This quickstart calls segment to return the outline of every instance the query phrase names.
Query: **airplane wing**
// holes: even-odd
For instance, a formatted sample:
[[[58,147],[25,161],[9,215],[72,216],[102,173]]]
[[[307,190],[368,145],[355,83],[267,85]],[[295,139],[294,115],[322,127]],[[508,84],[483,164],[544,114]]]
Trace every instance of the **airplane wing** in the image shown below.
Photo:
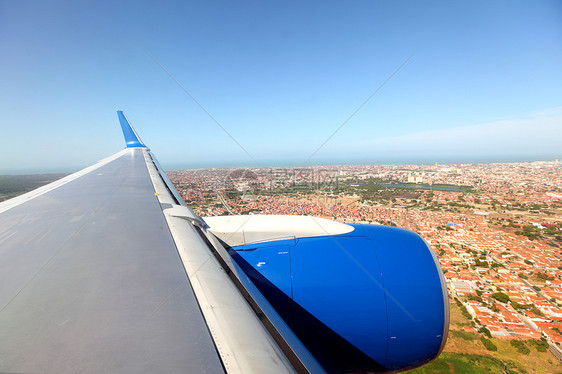
[[[39,372],[66,373],[133,372],[248,373],[323,372],[327,370],[381,371],[398,370],[427,363],[439,354],[446,340],[448,312],[442,274],[426,245],[414,239],[403,241],[424,255],[414,258],[412,268],[426,262],[423,273],[409,272],[429,279],[420,281],[431,305],[420,312],[410,309],[397,290],[395,296],[386,291],[392,277],[366,280],[375,289],[377,308],[352,301],[356,307],[342,312],[359,312],[361,324],[374,309],[377,321],[366,328],[353,323],[354,315],[341,315],[337,319],[338,304],[333,295],[319,301],[308,295],[300,305],[295,306],[296,299],[285,301],[289,292],[276,282],[275,266],[262,273],[259,267],[273,257],[288,260],[287,254],[298,242],[306,250],[306,240],[330,239],[332,250],[343,250],[344,260],[356,259],[356,255],[341,245],[367,245],[366,230],[346,225],[303,220],[254,218],[253,230],[247,224],[250,218],[239,217],[235,227],[229,222],[198,217],[184,204],[152,153],[119,110],[118,115],[127,147],[92,166],[28,193],[0,203],[0,372],[21,373]],[[385,314],[392,310],[412,321],[403,326],[425,326],[412,340],[406,340],[411,332],[396,332],[389,336],[391,318]],[[397,358],[390,348],[392,344],[403,349],[407,341],[426,346]],[[300,310],[311,328],[297,327],[291,318]],[[368,337],[357,334],[358,330],[378,332],[382,335]],[[362,289],[343,282],[351,295]],[[238,234],[245,224],[246,234],[229,243],[230,238]],[[379,263],[395,264],[380,254]],[[369,272],[380,272],[382,268],[365,266]],[[299,266],[306,266],[313,258],[303,258]],[[318,275],[320,270],[315,267],[306,271]],[[348,358],[330,359],[334,353]],[[316,280],[316,289],[327,295]],[[259,243],[248,241],[250,237],[259,238]],[[331,349],[321,347],[335,341]],[[287,273],[290,280],[293,288],[293,273]],[[342,324],[343,317],[352,330]],[[320,330],[317,340],[310,338]],[[332,261],[327,257],[316,262]],[[279,289],[286,293],[278,298]],[[328,337],[323,344],[316,341]]]
[[[118,113],[128,147],[91,167],[0,205],[0,372],[93,372],[188,372],[193,373],[235,371],[241,372],[292,371],[291,365],[213,256],[191,222],[183,219],[173,223],[176,208],[191,213],[177,201],[172,187],[150,152],[140,140],[121,112]],[[176,242],[173,230],[182,229],[181,240],[189,245],[190,254]],[[201,267],[191,279],[186,274],[186,268]],[[205,297],[196,297],[197,292],[206,292]]]

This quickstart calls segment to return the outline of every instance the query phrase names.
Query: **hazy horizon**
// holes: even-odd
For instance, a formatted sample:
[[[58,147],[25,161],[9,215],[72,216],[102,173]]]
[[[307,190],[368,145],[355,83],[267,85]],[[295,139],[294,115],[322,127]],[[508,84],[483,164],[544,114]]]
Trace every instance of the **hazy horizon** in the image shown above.
[[[435,161],[427,160],[418,162],[405,160],[402,162],[391,162],[375,161],[371,162],[353,161],[344,162],[338,161],[331,162],[319,160],[311,164],[287,163],[281,161],[268,163],[264,161],[253,165],[233,163],[232,164],[224,163],[217,165],[206,164],[192,165],[185,163],[181,163],[161,164],[165,171],[180,170],[196,170],[219,169],[246,168],[282,168],[331,166],[390,166],[410,165],[429,166],[437,164],[441,166],[454,165],[502,164],[517,163],[550,162],[560,161],[560,159],[554,158],[550,159],[546,158],[530,158],[526,159],[514,157],[510,157],[491,159],[475,158],[471,160],[463,159],[452,159],[440,161]],[[0,175],[4,176],[9,175],[57,174],[70,174],[92,165],[88,164],[81,167],[61,169],[62,168],[42,169],[25,169],[0,171]]]

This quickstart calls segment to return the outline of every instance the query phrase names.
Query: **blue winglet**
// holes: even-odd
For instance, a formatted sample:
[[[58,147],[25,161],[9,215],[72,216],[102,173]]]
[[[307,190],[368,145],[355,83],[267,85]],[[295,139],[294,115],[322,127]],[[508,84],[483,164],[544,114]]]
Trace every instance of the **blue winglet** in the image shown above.
[[[136,132],[130,124],[124,115],[122,111],[117,111],[118,116],[125,140],[127,148],[140,147],[146,147]]]

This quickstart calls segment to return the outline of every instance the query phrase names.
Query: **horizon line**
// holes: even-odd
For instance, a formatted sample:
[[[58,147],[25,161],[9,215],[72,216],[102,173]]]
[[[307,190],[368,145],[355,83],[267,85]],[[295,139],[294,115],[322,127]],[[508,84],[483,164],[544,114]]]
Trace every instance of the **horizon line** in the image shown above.
[[[249,169],[272,168],[292,168],[315,167],[359,166],[430,166],[434,165],[443,166],[503,164],[533,163],[540,162],[560,162],[562,158],[536,158],[524,157],[518,158],[506,156],[502,159],[489,157],[481,160],[443,160],[443,162],[426,160],[415,162],[376,162],[354,161],[340,162],[334,161],[333,163],[327,162],[316,162],[308,165],[296,163],[281,163],[284,161],[269,163],[263,161],[263,165],[251,165],[240,163],[235,163],[232,165],[227,165],[223,162],[218,162],[216,166],[209,165],[203,166],[190,166],[186,162],[181,166],[176,164],[172,166],[172,163],[162,163],[165,171],[196,170],[223,169]],[[6,176],[52,174],[72,174],[91,165],[87,165],[82,167],[66,168],[59,168],[55,169],[51,168],[26,169],[6,170],[0,170],[0,176]]]

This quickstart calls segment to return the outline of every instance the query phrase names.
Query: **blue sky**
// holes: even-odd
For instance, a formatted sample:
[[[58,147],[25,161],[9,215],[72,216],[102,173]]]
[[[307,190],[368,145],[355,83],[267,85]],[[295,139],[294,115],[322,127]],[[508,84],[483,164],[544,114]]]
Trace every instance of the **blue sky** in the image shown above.
[[[119,150],[124,146],[115,111],[122,109],[165,168],[228,166],[372,163],[431,163],[562,159],[562,3],[558,1],[274,1],[182,1],[174,2],[120,1],[0,1],[0,173],[77,170]],[[251,159],[149,58],[150,53],[252,155]],[[312,159],[311,154],[409,57],[413,56]]]

